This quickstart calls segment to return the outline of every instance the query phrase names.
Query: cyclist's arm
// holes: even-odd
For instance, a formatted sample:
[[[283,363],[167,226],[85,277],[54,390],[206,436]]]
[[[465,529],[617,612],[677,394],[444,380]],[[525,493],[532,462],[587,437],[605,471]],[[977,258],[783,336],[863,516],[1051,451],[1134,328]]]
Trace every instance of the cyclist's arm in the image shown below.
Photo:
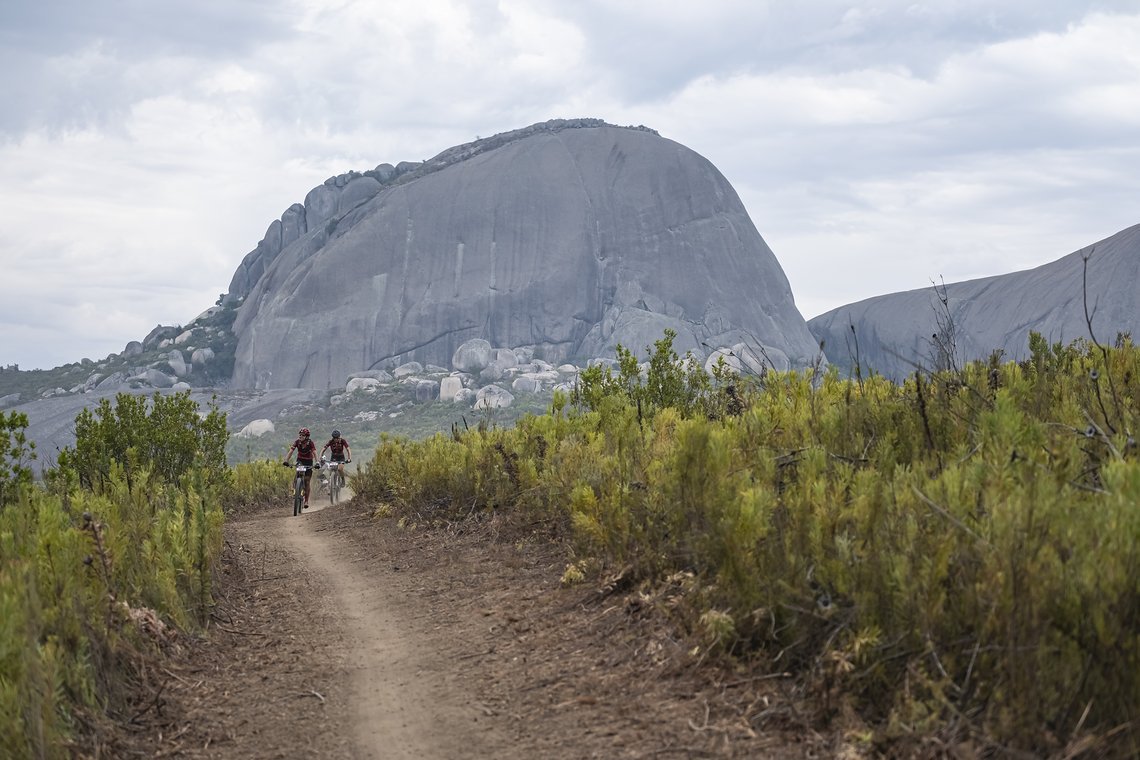
[[[291,460],[292,454],[296,446],[294,442],[287,451],[284,461],[287,463]]]

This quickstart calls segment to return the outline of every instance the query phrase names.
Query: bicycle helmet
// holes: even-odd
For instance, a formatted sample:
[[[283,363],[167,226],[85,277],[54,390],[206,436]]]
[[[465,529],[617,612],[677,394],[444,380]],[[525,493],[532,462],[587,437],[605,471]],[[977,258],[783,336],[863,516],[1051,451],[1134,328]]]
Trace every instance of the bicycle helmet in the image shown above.
[[[340,437],[340,433],[339,430],[333,430],[331,436],[331,437],[335,439]]]
[[[303,437],[311,435],[310,434],[310,432],[308,428],[301,428],[298,434]]]

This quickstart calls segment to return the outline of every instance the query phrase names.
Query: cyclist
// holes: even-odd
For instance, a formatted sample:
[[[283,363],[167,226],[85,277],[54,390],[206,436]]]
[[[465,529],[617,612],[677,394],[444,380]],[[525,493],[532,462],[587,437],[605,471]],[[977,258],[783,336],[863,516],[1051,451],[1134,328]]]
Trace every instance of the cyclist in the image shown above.
[[[301,428],[296,439],[287,452],[284,464],[290,467],[293,450],[297,450],[297,464],[311,467],[305,474],[304,483],[304,509],[309,508],[310,484],[313,467],[317,458],[315,442],[311,440],[309,428]]]
[[[325,444],[320,453],[322,459],[326,450],[331,450],[331,461],[334,462],[346,463],[351,461],[351,453],[349,444],[347,440],[341,437],[339,430],[333,429],[330,440]]]

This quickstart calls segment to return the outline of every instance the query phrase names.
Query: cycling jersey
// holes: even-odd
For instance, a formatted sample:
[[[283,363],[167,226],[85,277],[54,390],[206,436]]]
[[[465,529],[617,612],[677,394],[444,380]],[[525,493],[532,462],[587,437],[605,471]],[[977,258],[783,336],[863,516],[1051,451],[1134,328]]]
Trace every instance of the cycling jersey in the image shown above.
[[[311,438],[302,439],[298,438],[291,446],[290,453],[295,449],[297,452],[297,457],[298,463],[302,463],[312,465],[316,457],[316,447]]]
[[[330,439],[324,448],[330,449],[331,457],[332,461],[345,461],[345,449],[350,446],[344,437]]]

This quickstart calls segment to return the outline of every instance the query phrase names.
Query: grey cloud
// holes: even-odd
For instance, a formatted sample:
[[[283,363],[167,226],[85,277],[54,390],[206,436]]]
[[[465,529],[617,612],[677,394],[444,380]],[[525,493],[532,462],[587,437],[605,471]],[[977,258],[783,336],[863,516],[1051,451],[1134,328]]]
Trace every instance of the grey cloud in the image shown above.
[[[181,73],[223,57],[238,57],[289,33],[288,19],[277,4],[261,0],[242,2],[211,0],[154,3],[141,0],[50,0],[46,2],[7,2],[0,10],[0,70],[7,77],[5,107],[0,112],[0,135],[15,137],[27,130],[52,131],[91,127],[108,128],[137,100],[177,90]]]
[[[891,0],[874,4],[853,4],[845,0],[826,0],[803,5],[779,1],[727,3],[708,8],[694,17],[671,16],[665,5],[645,3],[634,5],[598,0],[570,3],[546,1],[547,12],[570,19],[586,32],[592,57],[612,77],[623,96],[647,100],[658,99],[703,75],[726,76],[739,72],[752,73],[783,71],[824,74],[875,67],[902,67],[921,76],[932,75],[949,55],[965,48],[996,43],[1043,31],[1061,31],[1094,11],[1135,11],[1140,5],[1136,0],[1116,0],[1094,3],[1042,3],[1035,0],[1013,0],[999,4],[984,0],[964,0],[956,3],[920,4],[905,0]]]

